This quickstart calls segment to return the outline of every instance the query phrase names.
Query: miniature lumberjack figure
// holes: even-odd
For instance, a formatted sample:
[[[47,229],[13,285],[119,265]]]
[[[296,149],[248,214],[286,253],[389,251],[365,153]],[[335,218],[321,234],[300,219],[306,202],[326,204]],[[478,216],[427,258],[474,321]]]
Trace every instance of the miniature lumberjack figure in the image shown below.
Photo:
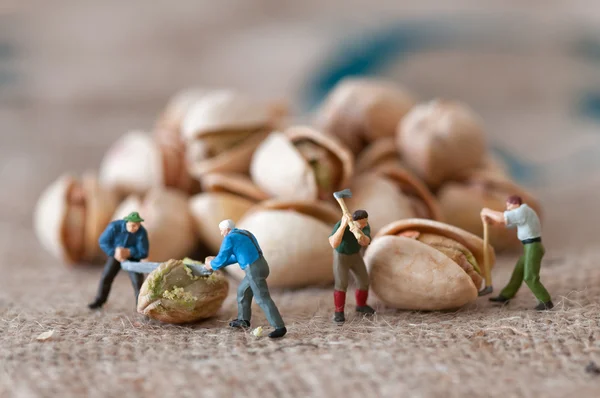
[[[149,246],[147,231],[140,223],[144,221],[137,212],[132,212],[122,220],[117,220],[110,223],[100,237],[99,242],[100,248],[105,252],[108,257],[103,272],[96,297],[94,301],[87,306],[93,310],[102,307],[108,297],[113,282],[116,276],[121,269],[121,262],[128,260],[129,261],[138,262],[148,256]],[[134,290],[136,306],[140,289],[143,283],[144,278],[142,273],[133,272],[129,272],[129,276]]]
[[[357,210],[352,214],[352,219],[356,224],[350,220],[348,215],[344,214],[341,220],[335,225],[329,238],[329,242],[333,249],[334,261],[333,267],[335,280],[334,301],[335,308],[334,321],[338,323],[345,322],[344,311],[349,272],[354,274],[358,287],[355,293],[356,303],[356,311],[365,314],[374,314],[375,310],[366,304],[368,296],[369,284],[369,278],[366,267],[360,252],[361,248],[368,246],[371,240],[370,233],[370,227],[368,223],[368,213],[364,210]],[[358,240],[355,234],[359,236]]]
[[[524,253],[519,259],[515,267],[508,285],[496,296],[489,299],[494,302],[506,303],[516,295],[523,281],[524,281],[539,301],[536,310],[548,310],[554,307],[549,293],[540,281],[539,275],[541,264],[545,251],[541,241],[541,225],[538,216],[534,210],[522,201],[521,197],[515,195],[508,198],[506,204],[507,211],[503,212],[494,211],[488,208],[482,209],[481,214],[482,220],[492,225],[505,226],[509,228],[517,227],[517,235],[524,248]]]
[[[219,225],[220,233],[224,238],[217,257],[207,257],[205,261],[205,267],[210,270],[217,270],[237,262],[246,275],[240,284],[237,291],[238,311],[238,317],[230,322],[230,327],[239,328],[250,328],[251,310],[251,305],[253,297],[265,314],[268,321],[275,330],[269,334],[269,338],[276,338],[283,337],[287,332],[284,322],[277,308],[270,295],[266,280],[269,274],[269,266],[263,255],[257,240],[253,234],[248,231],[235,228],[235,223],[231,220],[223,220]]]

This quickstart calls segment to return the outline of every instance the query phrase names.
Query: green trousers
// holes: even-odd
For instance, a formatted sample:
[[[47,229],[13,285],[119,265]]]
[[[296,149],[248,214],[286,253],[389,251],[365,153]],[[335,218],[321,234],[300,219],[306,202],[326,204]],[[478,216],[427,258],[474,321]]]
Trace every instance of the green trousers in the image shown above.
[[[550,295],[540,281],[539,273],[541,266],[541,261],[545,253],[545,250],[541,242],[535,242],[524,245],[524,253],[519,259],[515,267],[508,285],[500,292],[501,296],[510,299],[514,297],[524,281],[538,300],[544,303],[551,301]]]
[[[258,260],[248,266],[245,270],[246,276],[241,282],[237,290],[238,310],[238,319],[250,321],[251,317],[251,306],[253,297],[259,306],[263,311],[269,323],[275,328],[283,328],[285,325],[277,307],[271,298],[266,280],[269,274],[269,267],[264,257],[260,256]]]

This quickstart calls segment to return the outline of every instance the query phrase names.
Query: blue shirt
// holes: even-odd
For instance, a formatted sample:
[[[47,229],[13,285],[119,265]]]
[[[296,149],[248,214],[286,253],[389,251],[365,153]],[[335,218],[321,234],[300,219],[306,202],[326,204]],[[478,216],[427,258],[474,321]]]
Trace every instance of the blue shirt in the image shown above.
[[[261,255],[259,252],[260,248],[254,235],[247,231],[234,228],[224,238],[218,254],[211,262],[211,267],[216,270],[237,262],[242,270],[248,267],[249,265],[258,260]],[[248,233],[250,236],[243,235]]]
[[[99,246],[109,257],[114,257],[116,247],[123,247],[130,250],[130,256],[129,260],[138,261],[147,257],[149,250],[149,244],[147,234],[147,232],[144,227],[140,225],[140,227],[136,233],[131,233],[127,231],[126,226],[127,221],[123,220],[117,220],[110,223],[102,234],[99,239]]]

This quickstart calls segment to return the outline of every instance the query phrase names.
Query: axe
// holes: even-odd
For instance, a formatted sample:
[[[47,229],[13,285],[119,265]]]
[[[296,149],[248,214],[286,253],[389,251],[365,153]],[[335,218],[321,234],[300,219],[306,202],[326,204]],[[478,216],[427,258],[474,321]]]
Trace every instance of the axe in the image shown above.
[[[356,228],[357,232],[353,232],[354,236],[358,241],[363,234],[357,222],[352,219],[352,216],[349,211],[345,203],[344,198],[352,198],[352,193],[350,189],[345,189],[341,191],[335,192],[334,191],[333,195],[339,204],[342,210],[343,214],[347,216],[350,224],[351,222]]]

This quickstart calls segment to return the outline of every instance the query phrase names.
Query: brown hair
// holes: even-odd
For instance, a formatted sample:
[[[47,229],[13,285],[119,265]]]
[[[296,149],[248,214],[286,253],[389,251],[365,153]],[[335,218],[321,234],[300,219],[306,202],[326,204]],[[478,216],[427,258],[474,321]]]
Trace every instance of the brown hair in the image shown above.
[[[353,215],[352,217],[354,221],[357,221],[363,219],[368,218],[368,213],[364,210],[357,210],[353,213]]]
[[[509,204],[515,204],[520,206],[523,202],[521,197],[517,195],[511,195],[513,196],[509,196],[506,202]]]

